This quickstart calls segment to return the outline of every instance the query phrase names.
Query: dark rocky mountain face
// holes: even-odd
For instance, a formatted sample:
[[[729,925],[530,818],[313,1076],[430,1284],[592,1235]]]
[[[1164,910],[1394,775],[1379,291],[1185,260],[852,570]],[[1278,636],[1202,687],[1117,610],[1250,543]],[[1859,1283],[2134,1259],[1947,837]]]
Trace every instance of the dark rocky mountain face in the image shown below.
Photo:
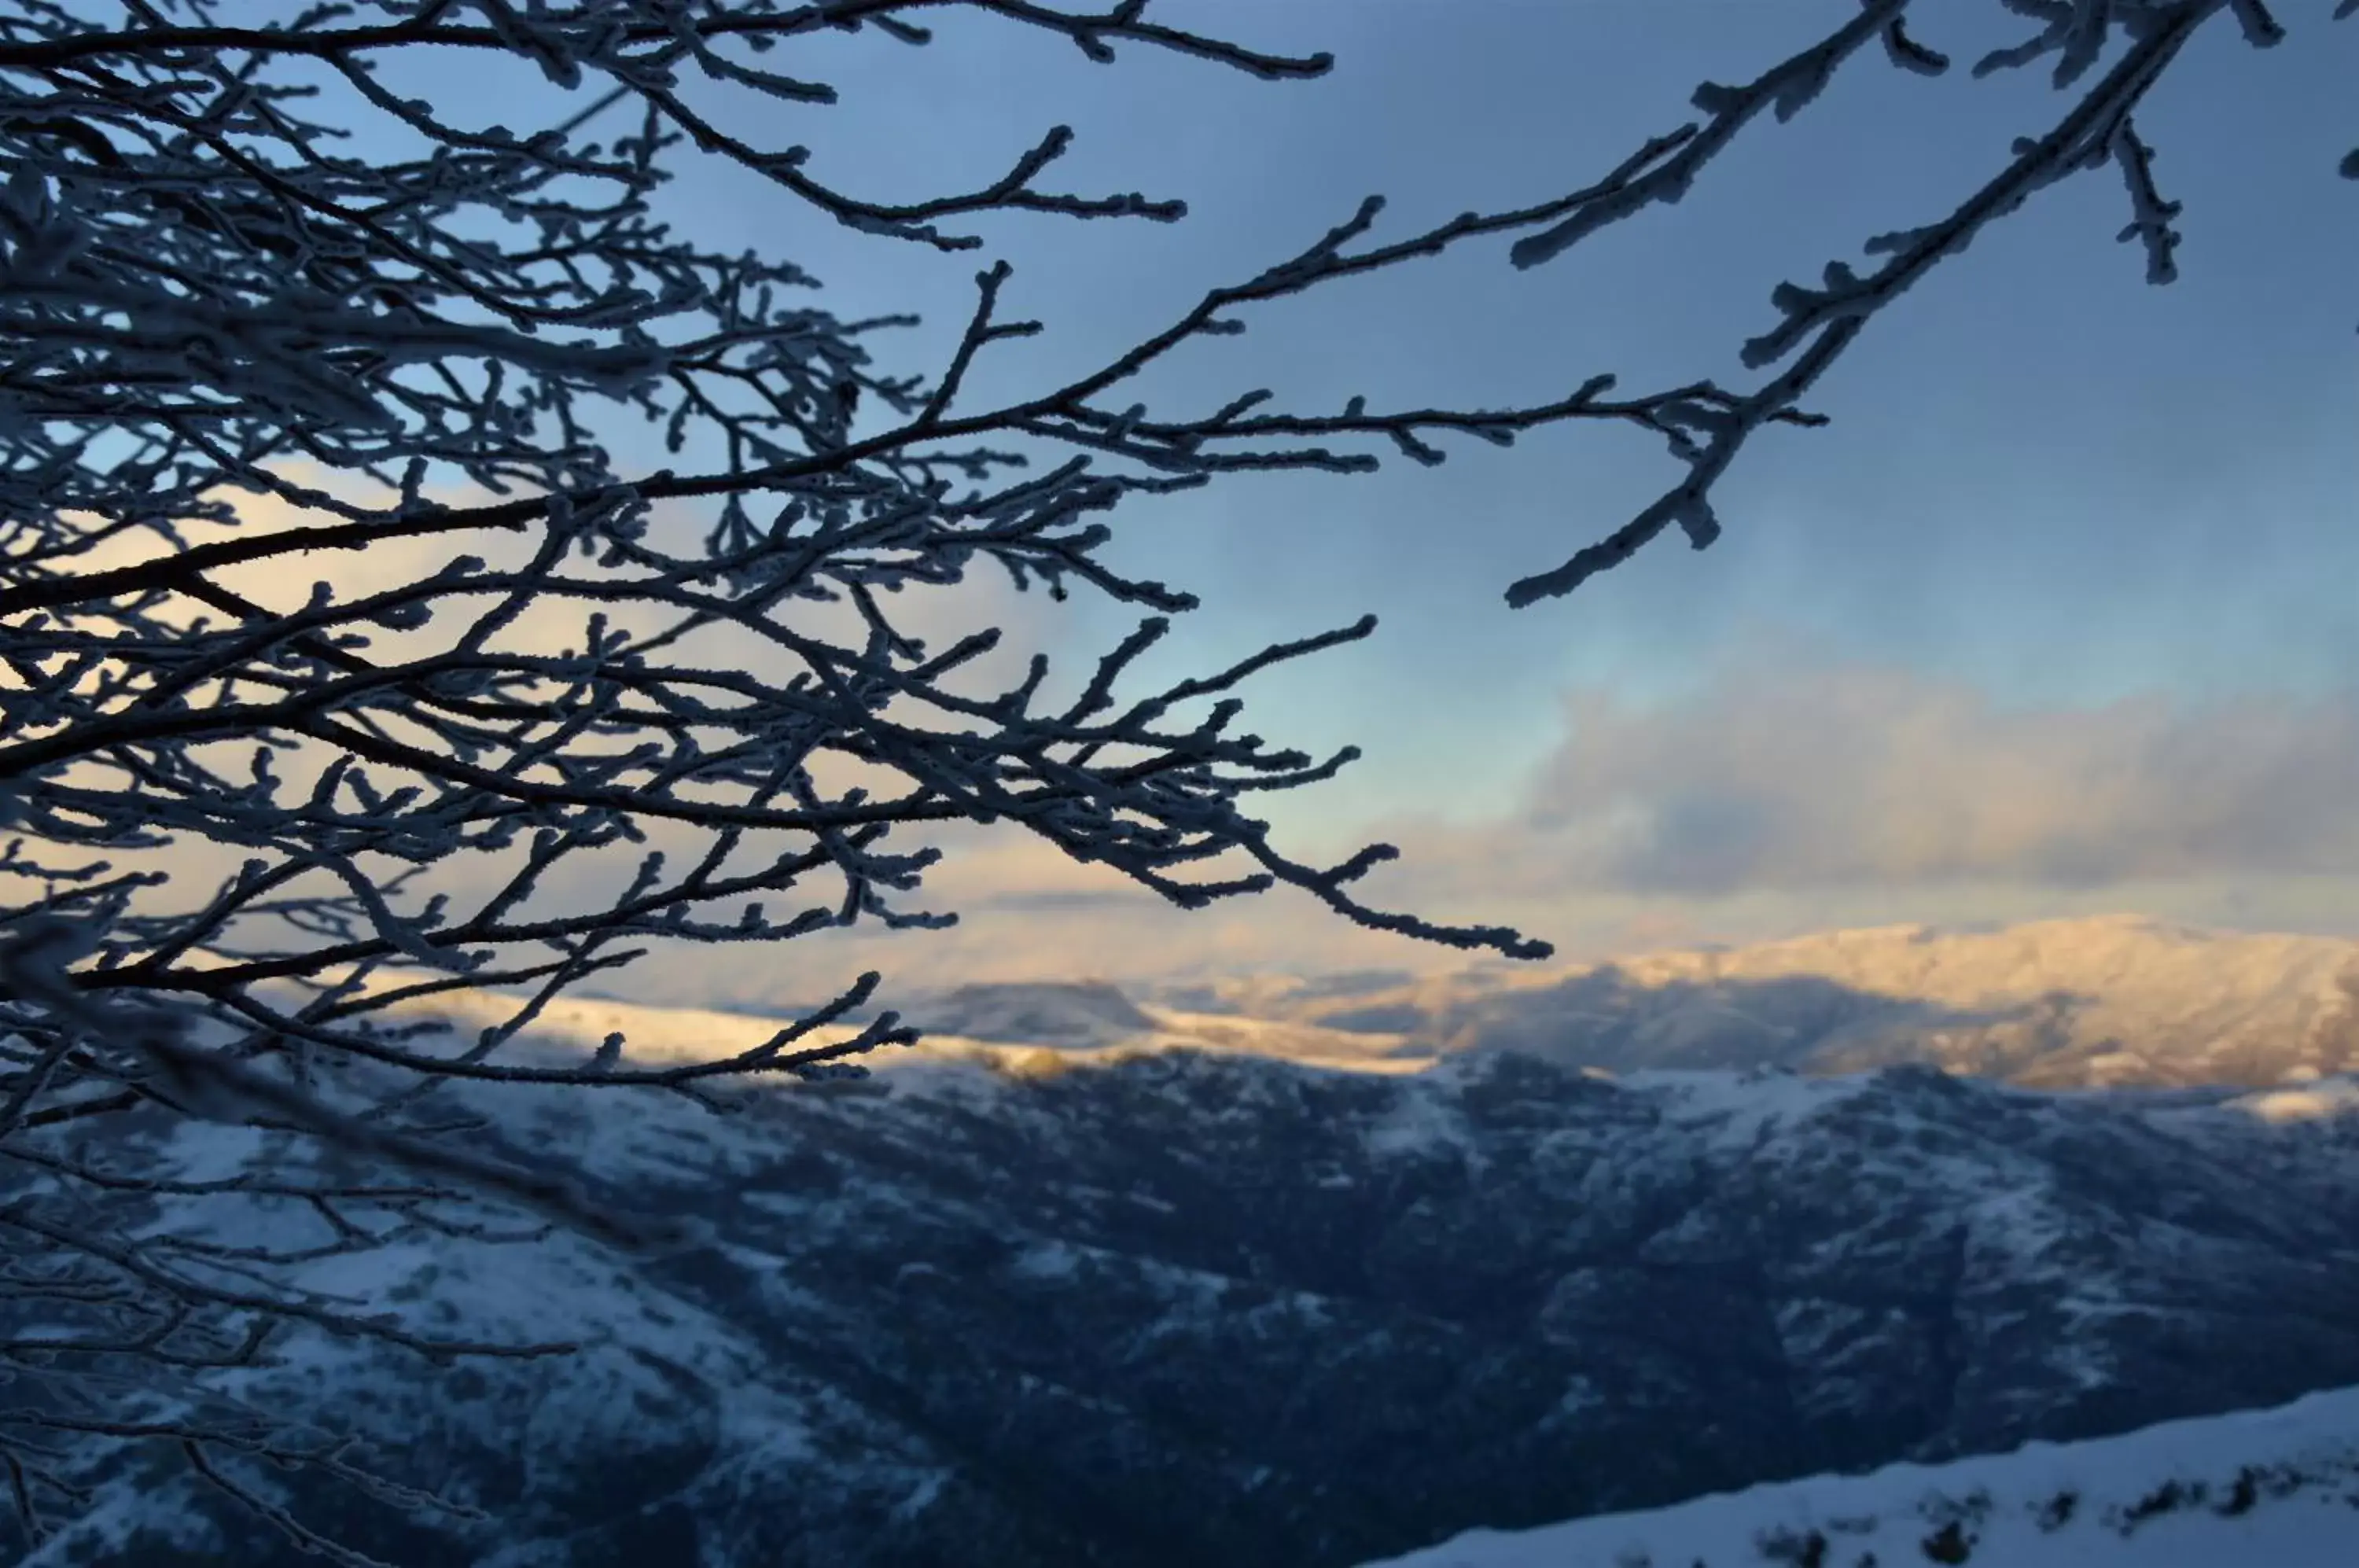
[[[225,1389],[379,1437],[384,1469],[481,1506],[485,1524],[421,1522],[310,1481],[273,1479],[294,1508],[403,1567],[975,1568],[1345,1566],[1482,1526],[1527,1526],[1769,1479],[2101,1433],[2359,1382],[2359,1114],[2337,1114],[2333,1096],[2037,1095],[1908,1068],[1828,1083],[1773,1074],[1650,1074],[1619,1083],[1505,1051],[1389,1078],[1177,1052],[1022,1077],[973,1063],[903,1061],[864,1085],[767,1094],[729,1118],[667,1101],[512,1089],[477,1098],[514,1153],[578,1161],[617,1203],[701,1216],[714,1244],[638,1263],[563,1239],[527,1248],[419,1236],[370,1259],[330,1260],[308,1284],[369,1294],[438,1332],[588,1341],[569,1359],[432,1367],[374,1346],[311,1343]],[[308,1559],[178,1482],[136,1467],[106,1476],[87,1522],[27,1563],[291,1564]]]

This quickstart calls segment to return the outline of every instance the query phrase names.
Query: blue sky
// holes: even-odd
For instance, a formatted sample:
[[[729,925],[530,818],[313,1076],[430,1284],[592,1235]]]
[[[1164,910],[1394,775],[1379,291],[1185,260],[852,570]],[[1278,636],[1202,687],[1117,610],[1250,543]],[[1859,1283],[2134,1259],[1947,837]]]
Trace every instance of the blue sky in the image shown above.
[[[2018,886],[2011,911],[2158,899],[2154,876],[2208,888],[2190,910],[2315,925],[2356,882],[2278,899],[2298,853],[2184,857],[2165,844],[2194,812],[2212,844],[2253,838],[2222,822],[2302,793],[2302,823],[2340,844],[2359,757],[2318,747],[2353,698],[2359,617],[2359,189],[2334,169],[2359,136],[2359,21],[2332,25],[2328,0],[2286,0],[2287,45],[2256,52],[2224,18],[2201,37],[2140,118],[2166,195],[2186,201],[2180,281],[2149,289],[2111,169],[2047,191],[1881,317],[1811,400],[1834,424],[1757,441],[1720,493],[1726,537],[1701,554],[1669,538],[1568,598],[1511,612],[1502,590],[1625,521],[1676,473],[1651,438],[1609,426],[1547,431],[1507,451],[1460,442],[1439,470],[1392,461],[1376,477],[1248,477],[1123,512],[1115,559],[1202,594],[1164,666],[1198,668],[1375,610],[1377,638],[1281,672],[1254,692],[1256,730],[1315,748],[1357,741],[1368,758],[1336,786],[1274,804],[1280,823],[1321,844],[1388,824],[1439,845],[1565,815],[1548,781],[1617,775],[1612,758],[1571,765],[1590,727],[1742,774],[1747,757],[1700,741],[1737,698],[1802,702],[1818,688],[1883,692],[1857,711],[1887,744],[1915,703],[1954,715],[1944,745],[2063,750],[2059,735],[2146,736],[2014,782],[2027,798],[2142,768],[2265,730],[2285,754],[2239,796],[2146,807],[2156,845],[2066,876],[2055,845],[1910,875],[1875,872],[1871,898],[1780,904],[1794,923],[1851,912],[1930,919],[1975,903],[1960,887]],[[1006,313],[1048,320],[1048,336],[997,351],[972,381],[975,403],[1093,365],[1193,303],[1300,247],[1375,191],[1393,201],[1381,234],[1575,189],[1683,119],[1699,80],[1745,80],[1851,15],[1851,0],[1157,0],[1163,18],[1267,49],[1337,55],[1326,80],[1277,84],[1141,48],[1099,67],[1056,36],[947,10],[923,50],[870,33],[818,43],[791,63],[842,91],[832,108],[760,103],[730,122],[769,146],[808,141],[817,178],[880,199],[935,193],[986,181],[1059,119],[1079,138],[1048,185],[1185,197],[1193,212],[1178,225],[995,216],[984,252],[950,256],[856,235],[715,161],[686,159],[669,209],[707,241],[789,254],[818,276],[839,315],[920,309],[928,326],[874,344],[894,371],[935,368],[989,256],[1015,264]],[[1609,369],[1633,390],[1710,376],[1749,386],[1734,348],[1768,324],[1771,286],[1858,255],[1862,238],[1942,214],[2068,102],[2036,71],[1974,82],[1962,65],[2023,26],[1995,5],[1943,5],[1915,29],[1962,68],[1929,82],[1865,55],[1794,124],[1757,125],[1676,209],[1653,211],[1529,273],[1509,267],[1504,239],[1254,311],[1246,337],[1194,345],[1140,390],[1162,408],[1203,407],[1265,384],[1288,406],[1542,400]],[[1088,658],[1128,621],[1086,606],[1047,629],[1060,652]],[[1734,888],[1755,897],[1866,886],[1789,870],[1794,884]],[[477,65],[438,64],[438,101],[478,90]],[[1787,803],[1818,789],[1789,766]],[[1573,889],[1663,899],[1662,887]]]
[[[1647,438],[1615,430],[1550,432],[1505,452],[1466,442],[1441,470],[1234,481],[1129,519],[1125,555],[1205,593],[1188,648],[1232,648],[1375,608],[1385,633],[1261,694],[1273,730],[1363,739],[1373,757],[1352,792],[1368,809],[1489,800],[1549,742],[1557,688],[1607,680],[1638,696],[1689,689],[1757,635],[1798,636],[1844,656],[1974,677],[2006,702],[2079,702],[2149,690],[2208,696],[2340,685],[2359,652],[2359,444],[2346,439],[2359,418],[2359,192],[2332,172],[2359,120],[2337,85],[2359,79],[2359,27],[2331,27],[2311,5],[2293,43],[2262,55],[2222,26],[2170,79],[2147,122],[2162,180],[2189,205],[2183,280],[2147,289],[2111,174],[2093,175],[2046,195],[1882,321],[1816,399],[1838,425],[1763,442],[1728,487],[1729,537],[1702,556],[1672,542],[1567,601],[1509,613],[1500,589],[1621,520],[1672,472]],[[944,16],[935,47],[912,51],[870,35],[833,46],[844,102],[771,134],[810,141],[822,176],[864,191],[911,193],[994,174],[1054,115],[1080,131],[1063,184],[1185,196],[1193,212],[1175,227],[1010,217],[983,230],[1017,268],[1009,308],[1049,320],[1049,338],[1003,352],[978,391],[1027,389],[1160,323],[1207,286],[1257,269],[1382,190],[1398,228],[1581,184],[1652,131],[1678,124],[1697,79],[1744,76],[1845,14],[1844,4],[1284,4],[1165,3],[1169,15],[1268,49],[1332,49],[1339,66],[1321,82],[1270,84],[1141,49],[1095,67],[1060,39],[976,17]],[[1485,401],[1548,396],[1603,367],[1635,386],[1737,371],[1733,346],[1767,321],[1767,292],[1879,230],[1940,212],[2060,101],[2040,79],[1923,82],[1866,60],[1812,112],[1738,148],[1680,209],[1652,214],[1546,268],[1517,274],[1496,245],[1257,312],[1247,338],[1207,346],[1156,386],[1181,403],[1266,383],[1307,407],[1356,393]],[[861,239],[705,163],[674,194],[701,228],[803,256],[848,314],[922,303],[939,331],[955,330],[973,262]],[[879,347],[888,363],[931,364],[929,330]],[[1960,53],[1995,35],[1961,6],[1957,36],[1928,38]]]

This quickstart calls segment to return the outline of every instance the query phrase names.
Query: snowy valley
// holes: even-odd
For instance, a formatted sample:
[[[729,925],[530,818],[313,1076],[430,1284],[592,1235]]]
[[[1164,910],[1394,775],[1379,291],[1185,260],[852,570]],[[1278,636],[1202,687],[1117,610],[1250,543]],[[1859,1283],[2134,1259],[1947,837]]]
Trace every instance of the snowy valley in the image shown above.
[[[2277,1488],[2292,1447],[2188,1448],[2174,1428],[2113,1446],[1973,1458],[2276,1405],[2359,1382],[2359,1091],[2309,1062],[2273,1084],[2188,1087],[2158,1044],[2152,1086],[2055,1092],[1951,1075],[1918,1062],[1821,1077],[1768,1063],[1603,1072],[1573,1032],[1542,1053],[1490,1042],[1432,1053],[1413,1029],[1358,1030],[1316,1018],[1164,1007],[1104,986],[970,994],[967,1028],[1036,1042],[945,1038],[881,1058],[869,1080],[755,1089],[727,1116],[669,1096],[488,1084],[442,1091],[442,1109],[483,1116],[480,1147],[539,1170],[578,1169],[603,1203],[690,1224],[686,1245],[634,1258],[565,1236],[532,1245],[419,1229],[375,1250],[288,1266],[283,1280],[434,1334],[506,1344],[579,1340],[574,1356],[431,1365],[389,1344],[294,1337],[267,1367],[211,1376],[210,1391],[375,1438],[378,1468],[488,1516],[438,1520],[308,1477],[277,1482],[297,1514],[404,1568],[1198,1565],[1339,1568],[1402,1555],[1420,1568],[1683,1568],[1767,1560],[1838,1568],[1923,1562],[1921,1494],[1953,1497],[1979,1561],[2041,1566],[2036,1543],[2078,1541],[2170,1479],[2208,1487],[2181,1527],[2139,1524],[2133,1543],[2263,1541],[2255,1530],[2359,1527],[2344,1471]],[[89,1508],[22,1567],[302,1562],[294,1548],[179,1476],[120,1460],[94,1471]],[[580,999],[552,1008],[525,1052],[575,1055],[620,1029],[632,1061],[745,1044],[769,1022]],[[256,1131],[185,1127],[154,1135],[190,1181],[308,1160]],[[314,1220],[288,1203],[208,1201],[149,1215],[158,1232],[283,1244]],[[2342,972],[2325,964],[2219,1002],[2257,1017],[2330,1007]],[[2110,1018],[2135,1015],[2136,969],[2059,975],[2034,976]],[[2349,1395],[2298,1405],[2302,1440],[2359,1432]],[[2024,1510],[2075,1486],[2088,1495],[2079,1533],[2040,1533]],[[1953,993],[1870,996],[1877,1016],[2012,1004]],[[2123,1564],[2311,1562],[2239,1555],[2120,1558]],[[2268,1497],[2218,1521],[2249,1464]],[[2085,951],[2119,956],[2119,928],[2102,928]],[[1591,1041],[1630,1054],[1643,1027]],[[2279,1431],[2241,1415],[2220,1432]],[[450,1049],[476,1020],[451,1013]]]

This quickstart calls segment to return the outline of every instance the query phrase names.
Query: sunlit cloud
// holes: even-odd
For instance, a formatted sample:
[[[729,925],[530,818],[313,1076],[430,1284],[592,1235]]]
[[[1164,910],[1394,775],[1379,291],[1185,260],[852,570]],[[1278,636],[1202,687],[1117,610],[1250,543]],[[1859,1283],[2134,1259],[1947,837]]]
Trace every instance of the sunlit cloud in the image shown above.
[[[1966,684],[1886,667],[1747,660],[1683,701],[1640,707],[1594,689],[1567,694],[1564,739],[1527,779],[1516,809],[1474,822],[1415,819],[1367,824],[1364,835],[1398,843],[1405,857],[1367,880],[1369,900],[1448,920],[1504,920],[1556,942],[1568,957],[1784,935],[1821,927],[1922,921],[1973,923],[2127,910],[2222,925],[2330,929],[2359,884],[2359,709],[2348,694],[2308,702],[2268,696],[2197,705],[2147,698],[2080,708],[2007,709]],[[1016,832],[977,831],[958,840],[929,886],[929,902],[963,913],[958,930],[859,950],[913,983],[1062,975],[1156,975],[1242,970],[1449,966],[1464,956],[1361,930],[1289,892],[1189,913]]]
[[[1697,897],[1873,887],[1933,888],[1986,880],[2074,891],[2156,879],[2359,874],[2359,700],[2346,692],[2310,702],[2266,696],[2197,704],[2145,697],[2091,707],[2006,710],[1967,684],[1884,667],[1745,665],[1686,701],[1641,709],[1595,689],[1565,699],[1566,739],[1538,770],[1519,812],[1464,834],[1426,834],[1452,871],[1496,887]]]

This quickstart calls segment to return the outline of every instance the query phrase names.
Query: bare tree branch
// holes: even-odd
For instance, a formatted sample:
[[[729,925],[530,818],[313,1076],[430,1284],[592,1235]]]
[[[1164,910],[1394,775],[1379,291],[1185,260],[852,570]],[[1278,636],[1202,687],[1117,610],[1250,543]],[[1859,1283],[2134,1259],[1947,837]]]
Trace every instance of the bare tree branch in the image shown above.
[[[1822,423],[1798,415],[1797,406],[1875,317],[1940,265],[1963,252],[1981,230],[2020,209],[2032,196],[2078,172],[2116,164],[2129,196],[2132,218],[2118,238],[2141,244],[2151,285],[2176,279],[2180,203],[2165,199],[2153,180],[2154,151],[2136,132],[2132,116],[2196,32],[2222,12],[2231,13],[2252,46],[2273,47],[2286,35],[2262,0],[2098,0],[2091,5],[2003,0],[2009,9],[2040,24],[2028,38],[1976,62],[1977,76],[2051,60],[2059,90],[2079,82],[2119,40],[2120,58],[2039,136],[2018,139],[2012,160],[1939,221],[1867,239],[1865,253],[1888,258],[1864,276],[1843,260],[1830,261],[1819,288],[1781,282],[1771,296],[1779,321],[1742,348],[1747,368],[1785,367],[1750,395],[1718,389],[1670,446],[1687,474],[1628,522],[1556,568],[1514,582],[1505,597],[1516,608],[1568,593],[1599,572],[1619,565],[1675,524],[1696,550],[1709,547],[1722,531],[1711,494],[1754,434],[1768,423]],[[1659,150],[1637,178],[1600,188],[1600,195],[1547,230],[1516,242],[1510,254],[1516,267],[1538,267],[1654,202],[1673,203],[1689,192],[1706,164],[1769,108],[1781,122],[1806,108],[1871,38],[1881,38],[1894,65],[1919,75],[1941,75],[1950,61],[1904,31],[1910,0],[1863,0],[1861,15],[1741,88],[1704,82],[1692,103],[1710,118],[1655,138],[1639,157]],[[2343,170],[2359,179],[2359,153]],[[2359,7],[2337,5],[2338,20]]]
[[[878,975],[769,1035],[690,1062],[637,1063],[618,1035],[582,1061],[515,1052],[551,999],[668,942],[772,944],[853,924],[940,926],[955,917],[908,905],[939,853],[895,835],[961,822],[1027,833],[1189,908],[1288,883],[1364,926],[1524,957],[1548,949],[1501,926],[1447,926],[1360,903],[1350,887],[1388,847],[1320,866],[1287,855],[1247,804],[1344,767],[1233,731],[1235,687],[1266,669],[1371,635],[1373,620],[1277,645],[1223,670],[1139,691],[1132,665],[1194,597],[1107,565],[1101,513],[1243,469],[1366,470],[1372,440],[1430,462],[1449,431],[1491,440],[1573,418],[1668,430],[1709,389],[1614,402],[1603,379],[1536,408],[1287,416],[1251,396],[1194,419],[1107,401],[1180,343],[1235,330],[1234,311],[1560,213],[1559,201],[1350,255],[1378,203],[1277,267],[1207,294],[1163,331],[1071,383],[996,408],[961,406],[977,355],[1039,326],[995,319],[1004,262],[981,274],[975,316],[935,380],[878,374],[864,340],[908,318],[849,322],[799,302],[813,281],[788,261],[702,249],[651,218],[648,200],[678,157],[723,158],[840,224],[947,251],[979,243],[941,225],[987,212],[1176,221],[1180,202],[1045,187],[1072,135],[1052,126],[979,190],[887,201],[839,189],[800,147],[754,145],[701,106],[712,83],[812,105],[835,91],[760,61],[816,34],[875,26],[908,45],[943,0],[679,1],[360,0],[276,14],[183,0],[82,8],[20,0],[0,21],[0,813],[17,899],[0,903],[0,1155],[21,1179],[0,1207],[14,1251],[0,1302],[82,1303],[66,1329],[0,1349],[47,1403],[0,1418],[0,1453],[26,1529],[73,1497],[92,1443],[168,1443],[200,1477],[310,1548],[361,1562],[281,1511],[237,1467],[307,1464],[368,1486],[367,1471],[249,1410],[131,1422],[109,1405],[124,1390],[266,1356],[278,1325],[375,1337],[438,1358],[559,1348],[448,1343],[292,1287],[292,1269],[420,1229],[492,1235],[469,1208],[519,1209],[616,1246],[681,1239],[594,1202],[567,1171],[525,1169],[447,1138],[429,1118],[438,1083],[658,1090],[724,1110],[727,1082],[844,1076],[865,1052],[915,1038],[890,1012],[853,1028]],[[902,605],[989,562],[1018,587],[1095,591],[1148,614],[1065,707],[1045,700],[1045,660],[1006,690],[975,689],[997,629],[936,648],[905,628]],[[968,6],[1109,60],[1120,45],[1169,50],[1277,82],[1319,76],[1328,59],[1276,57],[1148,18],[1137,0],[1103,10],[972,0]],[[518,132],[385,87],[382,61],[455,50],[527,60],[571,104],[550,129]],[[191,1182],[107,1130],[132,1124],[217,1123],[333,1152],[337,1169]],[[264,1204],[288,1216],[284,1246],[133,1232],[148,1205]],[[255,574],[440,541],[447,563],[349,593]],[[457,1048],[401,1020],[406,1005],[493,986],[525,988],[502,1020]],[[633,414],[707,457],[651,474],[621,472],[598,433]],[[610,898],[554,905],[551,879],[628,853],[638,864]],[[370,120],[424,144],[417,157],[356,156],[340,138]],[[170,857],[222,850],[239,869],[186,894]],[[245,522],[260,501],[301,514],[291,528]]]

